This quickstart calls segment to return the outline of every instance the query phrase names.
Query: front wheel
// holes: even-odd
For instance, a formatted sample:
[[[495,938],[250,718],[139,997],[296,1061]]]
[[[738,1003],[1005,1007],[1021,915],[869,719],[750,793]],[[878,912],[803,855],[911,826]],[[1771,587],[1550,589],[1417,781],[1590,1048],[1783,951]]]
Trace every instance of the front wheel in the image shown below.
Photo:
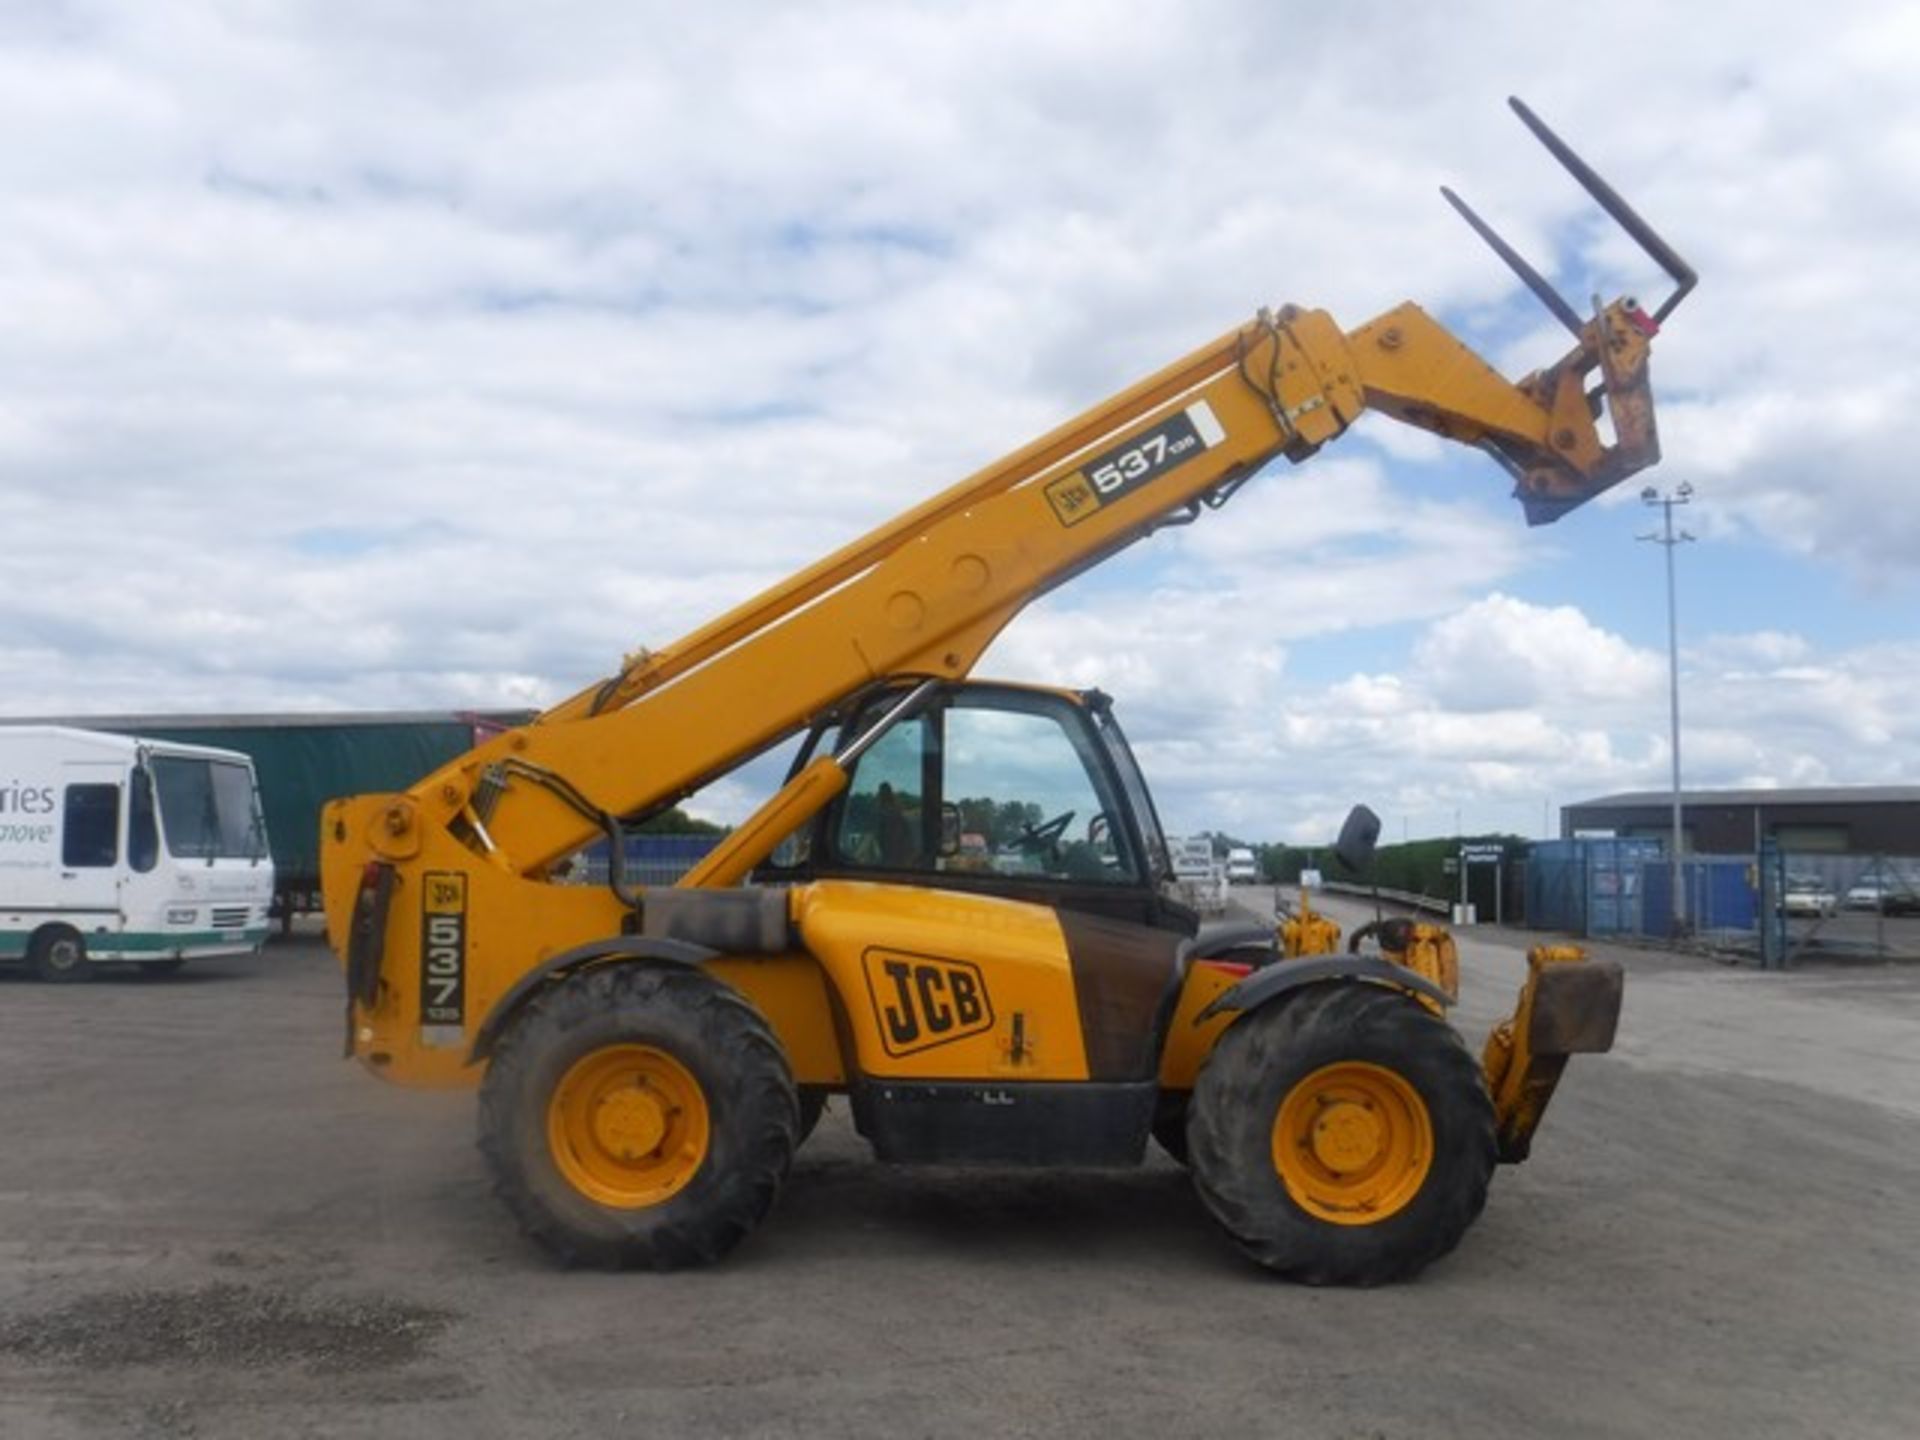
[[[1258,1263],[1287,1277],[1312,1284],[1372,1285],[1407,1279],[1453,1248],[1484,1206],[1496,1152],[1493,1108],[1478,1066],[1453,1029],[1406,994],[1373,984],[1349,981],[1313,985],[1237,1021],[1219,1040],[1197,1079],[1188,1129],[1192,1171],[1203,1202],[1240,1248]]]
[[[28,961],[34,975],[44,983],[75,983],[91,979],[93,972],[89,963],[84,939],[79,933],[66,926],[50,926],[35,935],[29,948]]]
[[[479,1142],[501,1196],[529,1235],[565,1262],[616,1268],[667,1269],[719,1260],[765,1217],[777,1197],[797,1143],[800,1108],[786,1058],[767,1022],[743,997],[704,974],[677,968],[617,965],[579,972],[531,1001],[501,1038],[481,1090]]]

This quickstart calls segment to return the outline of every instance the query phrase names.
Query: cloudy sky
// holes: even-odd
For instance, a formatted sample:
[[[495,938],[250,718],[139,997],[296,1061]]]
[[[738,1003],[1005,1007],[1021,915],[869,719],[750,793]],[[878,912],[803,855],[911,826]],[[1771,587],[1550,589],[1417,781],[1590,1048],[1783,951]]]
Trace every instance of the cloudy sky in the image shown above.
[[[1920,330],[1920,8],[1890,4],[1618,3],[1598,8],[1241,2],[724,5],[0,0],[0,711],[7,713],[504,706],[549,702],[603,675],[638,643],[658,644],[1236,323],[1283,300],[1327,307],[1348,327],[1413,298],[1515,375],[1557,356],[1565,340],[1435,194],[1451,182],[1574,294],[1662,293],[1658,274],[1607,226],[1505,109],[1518,92],[1579,146],[1703,273],[1653,359],[1667,463],[1646,479],[1696,487],[1680,559],[1685,763],[1692,786],[1913,781],[1920,730]],[[1394,838],[1488,827],[1537,834],[1563,801],[1666,782],[1664,571],[1635,482],[1552,528],[1529,532],[1490,462],[1372,419],[1303,468],[1276,466],[1205,523],[1154,539],[1027,611],[989,654],[983,673],[1102,686],[1116,695],[1172,828],[1319,841],[1353,799],[1372,802]],[[721,819],[747,804],[737,783],[703,798]]]

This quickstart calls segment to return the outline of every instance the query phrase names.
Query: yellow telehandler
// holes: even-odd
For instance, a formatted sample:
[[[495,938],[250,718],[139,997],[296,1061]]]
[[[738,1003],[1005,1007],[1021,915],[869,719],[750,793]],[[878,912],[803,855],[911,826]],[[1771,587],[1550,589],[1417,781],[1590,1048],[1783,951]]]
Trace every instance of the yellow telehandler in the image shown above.
[[[381,1077],[410,1085],[479,1085],[481,1146],[498,1192],[534,1239],[569,1263],[660,1268],[717,1260],[764,1218],[827,1096],[841,1096],[881,1161],[1095,1166],[1138,1163],[1153,1132],[1187,1160],[1203,1204],[1254,1261],[1303,1282],[1372,1284],[1408,1276],[1452,1248],[1482,1207],[1497,1158],[1520,1158],[1568,1054],[1609,1047],[1621,998],[1619,969],[1586,961],[1536,967],[1487,1071],[1444,1018],[1450,990],[1395,951],[1297,956],[1208,929],[1171,896],[1165,843],[1148,790],[1104,694],[970,680],[977,658],[1025,604],[1152,532],[1219,508],[1276,456],[1303,462],[1369,408],[1488,453],[1508,472],[1529,522],[1546,523],[1658,459],[1647,355],[1660,323],[1695,281],[1691,269],[1518,100],[1519,115],[1677,284],[1657,310],[1622,297],[1581,315],[1449,192],[1448,196],[1573,333],[1562,358],[1512,384],[1412,303],[1345,332],[1325,312],[1286,305],[1242,325],[665,648],[633,654],[609,677],[399,793],[336,801],[322,818],[328,937],[346,965],[346,1051]],[[626,840],[638,824],[774,745],[800,737],[787,782],[674,887],[630,884]],[[1340,853],[1363,865],[1379,826],[1362,807],[1341,834]],[[578,883],[586,853],[605,853],[606,884]]]

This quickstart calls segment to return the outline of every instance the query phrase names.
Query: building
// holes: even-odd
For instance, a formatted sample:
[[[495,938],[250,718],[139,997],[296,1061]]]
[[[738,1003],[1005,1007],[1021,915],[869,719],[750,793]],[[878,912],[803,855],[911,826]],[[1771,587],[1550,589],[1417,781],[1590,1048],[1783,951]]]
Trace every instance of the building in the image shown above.
[[[1786,789],[1682,791],[1682,851],[1703,854],[1753,854],[1764,839],[1791,853],[1840,853],[1920,856],[1920,786],[1865,786]],[[1618,794],[1569,804],[1561,812],[1561,837],[1600,836],[1666,838],[1672,833],[1672,792],[1645,791]]]

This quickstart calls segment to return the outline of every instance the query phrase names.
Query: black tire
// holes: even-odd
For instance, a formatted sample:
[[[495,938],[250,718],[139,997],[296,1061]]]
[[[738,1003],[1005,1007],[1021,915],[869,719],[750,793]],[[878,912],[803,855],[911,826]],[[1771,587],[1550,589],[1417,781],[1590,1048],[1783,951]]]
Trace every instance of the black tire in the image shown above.
[[[805,1143],[814,1131],[828,1104],[828,1090],[817,1086],[802,1086],[797,1090],[798,1116],[795,1149]]]
[[[774,1205],[798,1142],[799,1104],[786,1057],[766,1020],[741,995],[696,970],[617,964],[575,974],[527,1003],[501,1036],[480,1093],[479,1143],[499,1194],[529,1236],[566,1264],[663,1270],[718,1261],[752,1230]],[[548,1137],[548,1109],[558,1084],[576,1062],[605,1046],[640,1044],[669,1055],[696,1080],[708,1116],[709,1137],[703,1159],[681,1190],[641,1209],[602,1204],[568,1181],[556,1161]]]
[[[1187,1129],[1190,1095],[1184,1092],[1164,1091],[1157,1097],[1151,1129],[1154,1139],[1169,1156],[1183,1167],[1190,1163]]]
[[[1495,1159],[1494,1113],[1479,1067],[1451,1026],[1400,991],[1349,980],[1309,986],[1238,1021],[1221,1036],[1197,1079],[1187,1131],[1196,1186],[1209,1211],[1244,1253],[1270,1270],[1307,1284],[1373,1285],[1408,1279],[1453,1248],[1483,1208]],[[1282,1102],[1295,1087],[1325,1066],[1355,1061],[1389,1072],[1417,1095],[1431,1129],[1431,1160],[1417,1190],[1383,1219],[1370,1223],[1343,1223],[1314,1214],[1295,1199],[1274,1162],[1274,1133]]]
[[[85,941],[78,932],[66,926],[49,926],[35,934],[29,947],[28,960],[33,974],[44,983],[82,983],[93,979],[94,969],[87,957]]]

